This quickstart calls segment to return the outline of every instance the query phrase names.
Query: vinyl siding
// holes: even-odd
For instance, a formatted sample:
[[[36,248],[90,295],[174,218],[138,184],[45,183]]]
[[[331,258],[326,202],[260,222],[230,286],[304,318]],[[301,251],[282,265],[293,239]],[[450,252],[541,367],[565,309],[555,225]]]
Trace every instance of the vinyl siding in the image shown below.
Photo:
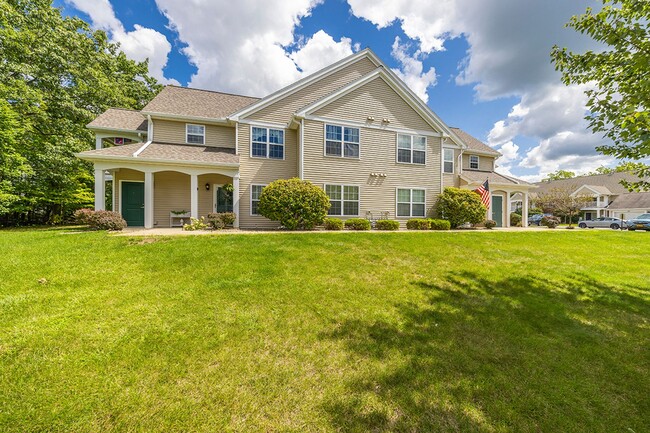
[[[459,171],[460,173],[459,160],[460,150],[454,149],[454,174],[447,173],[443,173],[443,188],[448,187],[456,187],[456,188],[460,187],[460,180]]]
[[[154,141],[163,143],[186,144],[186,123],[198,124],[202,124],[198,122],[172,121],[168,120],[154,119]],[[235,148],[235,128],[222,126],[210,125],[205,125],[205,145],[214,147]]]
[[[298,91],[248,116],[249,120],[254,120],[284,124],[288,122],[293,113],[322,97],[331,93],[349,83],[373,71],[376,67],[372,61],[367,58],[363,58],[358,61],[328,76],[321,79]]]
[[[357,185],[360,187],[360,217],[366,217],[366,211],[388,211],[391,219],[396,219],[396,188],[421,188],[426,190],[426,206],[429,211],[441,190],[441,176],[440,161],[441,143],[438,137],[427,136],[427,147],[426,166],[396,163],[396,132],[371,128],[360,128],[360,159],[337,158],[324,156],[324,124],[316,121],[305,121],[305,178],[322,187],[325,183]],[[371,176],[370,173],[386,173],[386,177]],[[409,218],[399,218],[403,224]]]
[[[391,127],[402,128],[412,130],[432,130],[431,126],[392,89],[380,76],[347,94],[315,112],[316,116],[336,119],[340,119],[362,123],[366,123],[369,116],[374,117],[373,125],[382,126],[382,119],[389,119]]]
[[[251,184],[265,185],[277,179],[286,179],[298,176],[297,145],[298,132],[294,130],[285,130],[285,160],[250,158],[250,135],[251,129],[249,125],[239,125],[240,174],[240,228],[278,228],[278,223],[259,216],[250,216]]]
[[[479,156],[479,171],[494,171],[494,163],[495,159],[491,157],[482,155],[476,155]],[[469,169],[469,160],[471,153],[465,152],[462,157],[462,165],[463,169]]]

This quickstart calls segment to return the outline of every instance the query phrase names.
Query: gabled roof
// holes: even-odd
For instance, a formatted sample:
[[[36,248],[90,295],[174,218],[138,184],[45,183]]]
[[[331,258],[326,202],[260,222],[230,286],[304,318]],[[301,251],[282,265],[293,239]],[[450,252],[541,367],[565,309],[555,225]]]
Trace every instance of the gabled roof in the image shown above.
[[[457,136],[461,139],[470,151],[467,153],[475,153],[488,155],[492,156],[497,157],[501,156],[501,153],[492,148],[473,136],[459,128],[451,127],[450,129],[455,132]]]
[[[534,185],[519,179],[490,171],[471,170],[463,169],[462,174],[459,176],[469,184],[475,184],[479,185],[488,180],[489,184],[500,185],[521,185],[527,188],[534,187]]]
[[[101,130],[108,130],[130,132],[147,132],[147,119],[139,111],[116,108],[110,108],[86,125],[88,129]]]
[[[585,185],[592,187],[605,187],[614,195],[623,194],[629,192],[624,186],[620,184],[621,179],[631,182],[638,182],[639,178],[635,174],[624,172],[614,172],[616,173],[588,176],[582,176],[569,179],[565,179],[550,181],[544,181],[536,183],[539,187],[538,192],[543,193],[553,188],[560,188],[567,189],[574,191]]]
[[[576,194],[580,191],[584,189],[587,189],[596,194],[607,195],[612,195],[612,193],[608,188],[604,186],[594,185],[582,185],[582,186],[575,190],[572,195]]]
[[[168,85],[151,101],[143,108],[142,113],[152,115],[175,116],[188,118],[211,119],[223,119],[234,112],[252,104],[259,100],[259,98],[233,94]]]
[[[650,192],[630,193],[629,192],[620,195],[611,203],[609,204],[608,209],[643,209],[647,211],[650,210]]]

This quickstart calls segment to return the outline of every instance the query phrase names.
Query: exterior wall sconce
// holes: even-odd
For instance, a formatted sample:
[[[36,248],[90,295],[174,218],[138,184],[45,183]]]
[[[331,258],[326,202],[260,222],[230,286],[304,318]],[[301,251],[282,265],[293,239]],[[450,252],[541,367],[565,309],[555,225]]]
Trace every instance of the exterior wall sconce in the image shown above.
[[[374,177],[379,177],[384,178],[388,176],[384,173],[373,173],[375,172],[369,174],[371,175],[369,176]]]
[[[386,123],[386,124],[390,123],[390,120],[387,118],[383,118],[382,121],[382,123]]]
[[[376,119],[372,116],[368,116],[367,119],[369,122],[372,122]]]
[[[209,191],[210,189],[210,184],[208,183],[206,183],[205,186],[206,191]]]

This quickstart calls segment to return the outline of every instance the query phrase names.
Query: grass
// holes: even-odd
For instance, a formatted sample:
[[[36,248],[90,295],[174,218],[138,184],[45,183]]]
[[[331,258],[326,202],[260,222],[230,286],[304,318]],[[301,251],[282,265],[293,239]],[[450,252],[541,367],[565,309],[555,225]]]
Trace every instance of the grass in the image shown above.
[[[0,431],[294,432],[450,432],[647,432],[650,421],[650,265],[647,255],[650,239],[645,233],[589,231],[426,233],[353,233],[238,235],[144,239],[52,230],[13,231],[0,231]]]

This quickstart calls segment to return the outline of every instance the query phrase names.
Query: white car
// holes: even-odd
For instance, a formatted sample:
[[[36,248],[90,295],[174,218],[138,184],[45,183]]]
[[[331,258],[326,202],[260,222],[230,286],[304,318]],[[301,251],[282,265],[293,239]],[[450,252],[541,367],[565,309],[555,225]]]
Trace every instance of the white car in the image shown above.
[[[611,217],[601,217],[591,220],[584,220],[579,222],[578,227],[583,228],[610,228],[618,231],[621,227],[627,228],[627,222],[619,218]]]

